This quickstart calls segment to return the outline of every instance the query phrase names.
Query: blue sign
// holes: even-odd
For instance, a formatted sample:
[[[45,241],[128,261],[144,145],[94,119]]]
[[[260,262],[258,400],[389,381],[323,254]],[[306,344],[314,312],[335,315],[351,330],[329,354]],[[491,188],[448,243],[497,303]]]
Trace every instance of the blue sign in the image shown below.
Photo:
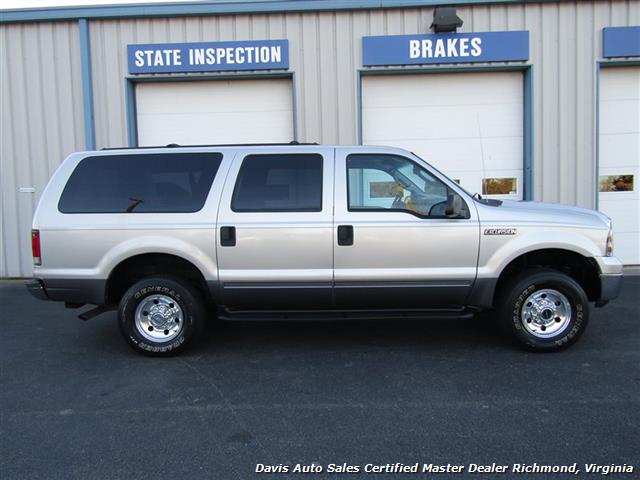
[[[529,31],[511,31],[504,32],[455,33],[447,34],[379,36],[363,37],[363,66],[369,66],[425,64],[458,63],[504,61],[525,61],[529,59]]]
[[[623,57],[640,56],[640,26],[633,26],[631,27],[609,27],[603,29],[603,57]]]
[[[128,45],[128,68],[130,74],[217,71],[246,70],[289,69],[288,40],[261,40],[254,41],[211,42],[191,43],[145,44]]]

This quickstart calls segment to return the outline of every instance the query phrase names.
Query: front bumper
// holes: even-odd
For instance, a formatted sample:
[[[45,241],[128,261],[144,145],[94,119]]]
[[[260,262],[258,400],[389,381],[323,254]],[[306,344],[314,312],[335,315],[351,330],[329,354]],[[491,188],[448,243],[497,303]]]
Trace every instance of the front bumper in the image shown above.
[[[44,285],[41,280],[37,279],[30,279],[25,282],[26,287],[31,294],[31,295],[40,300],[50,300]]]
[[[613,256],[608,257],[594,257],[599,269],[601,275],[622,275],[623,271],[623,265],[621,261]]]

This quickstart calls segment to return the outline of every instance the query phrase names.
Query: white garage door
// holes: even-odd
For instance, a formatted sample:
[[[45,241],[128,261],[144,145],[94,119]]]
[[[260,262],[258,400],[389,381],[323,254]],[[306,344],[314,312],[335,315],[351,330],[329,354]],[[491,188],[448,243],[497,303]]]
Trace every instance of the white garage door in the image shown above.
[[[614,229],[614,253],[624,264],[640,264],[640,195],[638,182],[640,181],[640,67],[625,67],[623,68],[603,68],[600,73],[599,166],[599,209],[612,218]]]
[[[290,79],[254,79],[248,80],[228,80],[139,83],[136,87],[136,101],[138,140],[140,145],[193,144],[288,142],[293,140],[292,88]]]
[[[523,191],[523,78],[520,72],[382,75],[364,77],[362,83],[363,144],[398,146],[412,151],[441,170],[471,192],[479,192],[488,197],[504,199],[522,199]]]

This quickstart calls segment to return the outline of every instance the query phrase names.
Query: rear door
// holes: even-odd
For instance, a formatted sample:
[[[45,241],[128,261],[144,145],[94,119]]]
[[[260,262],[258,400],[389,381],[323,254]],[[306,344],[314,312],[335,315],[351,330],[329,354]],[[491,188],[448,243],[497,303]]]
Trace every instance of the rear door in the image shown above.
[[[462,218],[447,218],[446,203],[449,194],[458,194],[420,161],[394,153],[373,153],[355,152],[339,147],[336,151],[335,206],[336,242],[335,247],[335,304],[340,307],[367,308],[400,308],[463,305],[475,280],[479,242],[479,225],[475,207],[464,200],[466,213]]]
[[[240,308],[276,308],[280,309],[329,307],[332,302],[333,258],[333,171],[334,149],[306,147],[270,147],[258,149],[243,149],[237,153],[225,183],[218,215],[217,252],[222,299],[226,306]]]

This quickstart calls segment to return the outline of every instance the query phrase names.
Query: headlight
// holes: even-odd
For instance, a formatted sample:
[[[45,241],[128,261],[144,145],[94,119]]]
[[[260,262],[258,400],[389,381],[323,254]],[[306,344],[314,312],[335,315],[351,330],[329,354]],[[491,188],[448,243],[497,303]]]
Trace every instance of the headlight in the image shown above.
[[[606,242],[606,248],[605,252],[606,256],[612,256],[613,254],[613,233],[612,224],[610,224]]]

